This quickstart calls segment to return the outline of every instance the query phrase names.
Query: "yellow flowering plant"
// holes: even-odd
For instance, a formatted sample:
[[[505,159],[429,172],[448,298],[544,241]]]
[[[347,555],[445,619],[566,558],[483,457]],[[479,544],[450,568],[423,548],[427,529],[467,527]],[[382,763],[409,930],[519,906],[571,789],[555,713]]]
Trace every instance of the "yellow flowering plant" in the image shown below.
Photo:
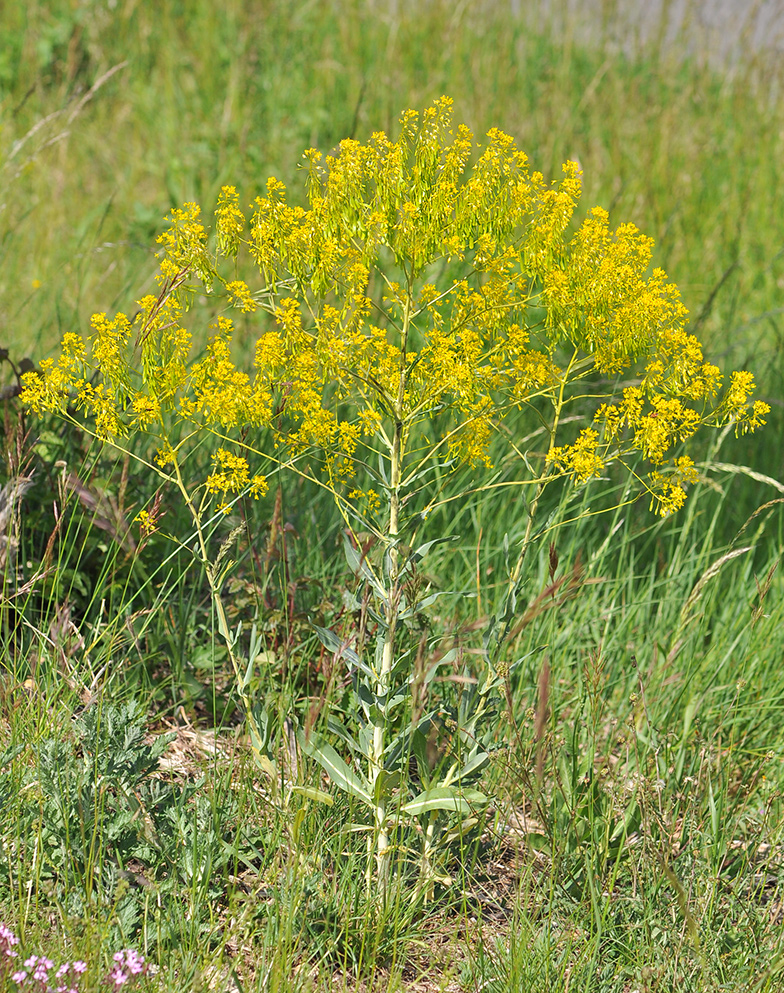
[[[732,423],[741,433],[762,426],[768,406],[749,399],[755,385],[749,372],[732,373],[728,386],[685,327],[687,316],[676,287],[651,263],[653,243],[629,223],[612,230],[606,211],[596,207],[578,227],[573,222],[581,190],[579,166],[567,161],[560,181],[548,185],[508,134],[493,128],[480,148],[466,125],[453,125],[451,101],[444,96],[423,112],[405,111],[396,140],[377,132],[365,143],[347,139],[328,157],[312,149],[305,153],[306,206],[290,204],[284,185],[272,177],[246,217],[234,187],[222,188],[211,241],[195,203],[173,211],[160,243],[159,293],[141,299],[136,318],[94,316],[89,344],[76,334],[65,335],[60,355],[26,377],[25,402],[32,411],[78,411],[98,436],[121,446],[132,432],[155,439],[149,467],[175,483],[189,507],[257,749],[264,738],[248,689],[250,669],[228,627],[220,596],[223,571],[209,562],[203,523],[212,498],[225,510],[241,494],[264,495],[269,472],[290,468],[328,487],[346,524],[348,561],[365,590],[378,641],[372,656],[323,629],[319,636],[352,670],[357,715],[354,729],[329,721],[351,759],[314,733],[299,740],[338,786],[365,804],[380,891],[386,891],[391,855],[405,846],[396,830],[409,819],[420,825],[422,874],[428,893],[438,875],[433,858],[441,826],[473,822],[487,799],[468,784],[487,759],[475,726],[494,688],[509,678],[500,650],[542,493],[557,479],[585,483],[616,463],[634,477],[658,514],[679,509],[697,472],[680,447],[700,429]],[[520,449],[510,441],[528,471],[527,525],[493,634],[484,644],[491,673],[478,691],[464,695],[454,739],[463,744],[434,778],[420,762],[423,790],[413,790],[408,756],[419,755],[434,714],[400,717],[415,684],[411,649],[400,637],[436,596],[415,582],[417,563],[442,537],[414,547],[430,511],[440,503],[445,476],[490,465],[490,444],[507,415],[529,412],[545,433],[542,450]],[[213,324],[205,351],[195,358],[183,314],[206,289],[211,301],[224,297],[228,308]],[[189,444],[214,441],[212,473],[193,491],[180,470]],[[231,309],[259,325],[247,370],[233,361]],[[575,436],[565,414],[573,409],[586,424]]]

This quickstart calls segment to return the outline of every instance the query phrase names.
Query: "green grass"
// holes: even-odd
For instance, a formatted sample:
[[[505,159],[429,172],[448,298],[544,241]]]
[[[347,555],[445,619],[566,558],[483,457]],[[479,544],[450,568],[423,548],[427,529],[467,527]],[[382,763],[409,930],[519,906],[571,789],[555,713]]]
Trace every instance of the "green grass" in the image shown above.
[[[454,883],[427,914],[403,898],[380,921],[363,893],[363,841],[340,831],[353,817],[345,799],[328,809],[276,790],[255,772],[238,729],[225,722],[214,739],[196,701],[171,718],[150,702],[156,731],[180,727],[172,767],[132,791],[151,819],[154,839],[145,859],[130,859],[118,879],[115,868],[122,790],[109,782],[105,807],[77,824],[87,832],[82,843],[66,837],[45,787],[51,777],[75,792],[84,733],[67,718],[85,702],[63,679],[63,669],[42,654],[33,685],[21,685],[30,668],[23,660],[4,680],[4,738],[23,747],[8,772],[10,821],[3,864],[3,909],[32,947],[67,948],[93,962],[131,940],[162,967],[161,988],[205,988],[210,970],[236,970],[246,988],[295,989],[308,978],[320,990],[346,969],[393,989],[397,977],[425,973],[436,990],[448,974],[459,987],[566,989],[567,978],[590,990],[655,989],[777,988],[764,980],[780,949],[781,718],[782,582],[775,572],[764,595],[766,567],[779,559],[782,534],[750,529],[752,549],[712,571],[727,553],[695,526],[701,515],[720,515],[724,501],[708,492],[691,496],[695,541],[685,526],[664,522],[645,534],[622,522],[603,544],[592,526],[566,532],[558,542],[562,575],[574,569],[579,549],[592,549],[582,587],[555,601],[519,633],[515,653],[546,642],[551,671],[543,739],[535,740],[540,658],[517,674],[514,693],[519,738],[504,745],[509,730],[499,724],[500,749],[486,779],[499,801],[488,832],[453,863]],[[308,708],[307,694],[317,691],[316,650],[303,641],[296,649],[309,660],[309,672],[275,673],[261,689],[273,714],[279,748],[287,741],[281,718]],[[152,666],[153,650],[130,660],[104,646],[110,666],[98,702],[84,712],[110,721],[111,707],[134,687],[129,669]],[[78,681],[99,661],[74,648],[64,657]],[[531,601],[548,583],[545,553],[527,588]],[[121,766],[123,751],[116,734],[97,754]],[[454,618],[443,617],[444,636],[471,639]],[[301,757],[300,782],[317,782],[316,772]],[[523,789],[541,766],[541,791]],[[162,639],[160,619],[144,646]],[[336,611],[340,584],[330,594]]]
[[[783,594],[784,517],[778,488],[758,477],[781,480],[782,180],[784,113],[776,67],[751,57],[731,72],[651,48],[624,56],[524,20],[435,1],[415,15],[361,3],[120,3],[16,5],[0,26],[0,340],[14,361],[44,358],[65,330],[85,330],[92,311],[132,311],[152,283],[154,240],[170,207],[192,198],[210,208],[222,183],[234,183],[248,203],[272,173],[295,187],[300,152],[394,126],[400,111],[448,92],[477,134],[496,124],[514,135],[548,178],[575,155],[584,169],[584,207],[601,204],[656,238],[657,260],[677,283],[714,360],[754,371],[773,410],[767,431],[701,452],[707,474],[678,516],[659,522],[637,505],[548,533],[531,562],[510,659],[532,653],[512,677],[515,727],[498,714],[495,757],[482,783],[497,799],[487,830],[454,846],[451,884],[426,908],[403,891],[382,916],[364,891],[364,838],[345,829],[358,814],[342,795],[326,808],[259,775],[252,762],[229,667],[215,630],[207,585],[185,548],[156,535],[144,546],[129,521],[155,490],[155,481],[56,423],[26,422],[6,403],[7,479],[35,464],[35,481],[20,510],[15,564],[6,556],[0,631],[0,789],[0,916],[34,953],[88,960],[95,989],[115,949],[133,944],[160,967],[150,986],[164,990],[397,990],[773,991],[782,988]],[[245,514],[251,536],[236,545],[231,623],[257,624],[265,654],[252,690],[267,706],[273,748],[289,781],[322,785],[317,768],[291,747],[290,724],[347,704],[344,673],[333,675],[310,622],[350,627],[339,523],[320,494],[285,482],[279,505],[248,506],[217,526],[214,547]],[[429,658],[457,645],[475,672],[482,632],[505,581],[504,536],[520,541],[526,521],[516,490],[500,490],[442,509],[431,533],[460,534],[453,552],[427,565],[437,586],[479,595],[441,599],[430,617]],[[135,721],[141,730],[178,733],[164,768],[127,770],[144,745],[123,735]],[[572,494],[562,516],[612,505],[619,483],[609,479]],[[163,527],[188,545],[187,514],[165,493]],[[548,542],[555,543],[562,586],[550,590]],[[433,690],[454,703],[457,683]]]

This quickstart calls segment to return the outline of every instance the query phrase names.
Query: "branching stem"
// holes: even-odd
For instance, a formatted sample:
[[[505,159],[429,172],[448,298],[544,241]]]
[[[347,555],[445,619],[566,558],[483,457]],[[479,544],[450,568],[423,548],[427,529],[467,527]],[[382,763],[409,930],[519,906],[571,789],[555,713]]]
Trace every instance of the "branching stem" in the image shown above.
[[[209,558],[207,544],[202,525],[202,516],[184,482],[176,455],[173,459],[175,481],[191,516],[197,537],[198,549],[198,556],[204,567],[209,586],[217,620],[219,634],[225,643],[234,673],[237,689],[244,708],[252,743],[254,754],[258,754],[261,743],[260,733],[254,718],[252,704],[246,688],[244,675],[240,665],[240,659],[235,650],[235,642],[230,630],[223,600],[220,590],[220,582],[217,570],[217,563],[211,563]]]

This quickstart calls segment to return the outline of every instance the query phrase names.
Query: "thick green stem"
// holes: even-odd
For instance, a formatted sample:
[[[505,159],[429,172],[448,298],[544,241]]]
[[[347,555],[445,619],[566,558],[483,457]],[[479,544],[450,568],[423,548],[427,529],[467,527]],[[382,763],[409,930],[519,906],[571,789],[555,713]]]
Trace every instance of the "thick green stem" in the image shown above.
[[[380,669],[376,686],[377,699],[387,702],[390,690],[390,676],[394,665],[396,628],[398,620],[400,596],[399,579],[399,554],[397,544],[399,527],[401,476],[404,453],[404,403],[406,379],[406,359],[411,297],[408,293],[403,319],[398,389],[394,412],[394,423],[390,456],[388,541],[389,575],[386,610],[386,631]],[[375,808],[376,855],[378,883],[382,899],[386,898],[390,858],[386,800],[381,791]],[[386,717],[374,728],[373,747],[369,771],[369,776],[373,790],[383,766],[386,743]]]
[[[402,425],[396,425],[391,460],[389,534],[390,579],[386,615],[386,629],[381,666],[376,687],[377,699],[388,701],[390,687],[390,676],[394,663],[394,651],[399,601],[398,578],[398,555],[395,542],[398,531],[400,465]],[[389,859],[389,839],[385,796],[380,795],[375,808],[375,824],[377,836],[377,858],[378,880],[382,895],[386,893]],[[386,728],[384,720],[374,727],[373,750],[370,772],[371,782],[374,788],[377,778],[383,768],[383,761],[386,744]]]

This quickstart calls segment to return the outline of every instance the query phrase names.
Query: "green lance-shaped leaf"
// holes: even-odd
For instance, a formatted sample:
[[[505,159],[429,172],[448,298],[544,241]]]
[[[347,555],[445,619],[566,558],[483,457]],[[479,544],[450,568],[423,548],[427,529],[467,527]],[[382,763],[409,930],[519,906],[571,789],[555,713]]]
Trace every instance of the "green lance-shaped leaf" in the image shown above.
[[[327,650],[333,653],[336,658],[345,658],[349,665],[361,670],[369,678],[374,679],[375,675],[370,667],[365,664],[354,650],[334,632],[329,629],[313,624],[315,630],[321,642]]]
[[[388,799],[394,790],[400,787],[402,779],[400,771],[391,772],[386,770],[381,770],[376,778],[374,792],[375,800],[377,805],[383,799]]]
[[[333,716],[327,718],[327,726],[329,731],[343,740],[354,753],[365,758],[365,753],[364,753],[361,746],[348,730],[343,723]]]
[[[0,769],[11,764],[16,757],[23,751],[26,746],[24,742],[10,747],[0,756]]]
[[[490,755],[485,751],[480,749],[470,758],[454,777],[454,781],[458,782],[466,777],[477,774],[483,770],[490,761]]]
[[[461,790],[450,787],[437,787],[425,791],[407,803],[401,806],[401,812],[415,816],[435,810],[444,810],[469,815],[489,803],[489,798],[484,794],[476,790],[470,789]]]
[[[432,548],[441,544],[449,543],[453,543],[459,540],[459,536],[455,535],[445,536],[428,541],[424,543],[409,553],[399,575],[403,576],[410,572],[412,568],[422,561]]]
[[[291,792],[303,796],[308,799],[323,803],[328,806],[334,806],[334,798],[329,794],[314,787],[302,786],[295,785],[291,787]]]
[[[353,545],[348,535],[344,533],[344,551],[349,567],[355,575],[361,575],[372,587],[385,607],[388,599],[388,593],[369,565],[366,559]]]
[[[355,796],[371,806],[373,805],[370,783],[362,776],[352,771],[346,763],[328,743],[317,734],[311,734],[309,738],[301,731],[296,735],[303,751],[318,762],[328,775],[333,783],[345,792]]]
[[[476,593],[460,591],[445,590],[429,594],[420,600],[415,601],[410,607],[399,614],[399,620],[406,620],[415,616],[431,605],[439,598],[443,596],[458,596],[464,598],[469,598],[476,597]]]
[[[313,624],[313,626],[316,631],[321,642],[327,650],[332,652],[335,656],[346,658],[349,663],[356,666],[360,666],[360,659],[356,652],[334,632],[329,629]]]
[[[479,819],[472,815],[451,829],[442,837],[442,845],[449,845],[463,838],[479,823]]]

